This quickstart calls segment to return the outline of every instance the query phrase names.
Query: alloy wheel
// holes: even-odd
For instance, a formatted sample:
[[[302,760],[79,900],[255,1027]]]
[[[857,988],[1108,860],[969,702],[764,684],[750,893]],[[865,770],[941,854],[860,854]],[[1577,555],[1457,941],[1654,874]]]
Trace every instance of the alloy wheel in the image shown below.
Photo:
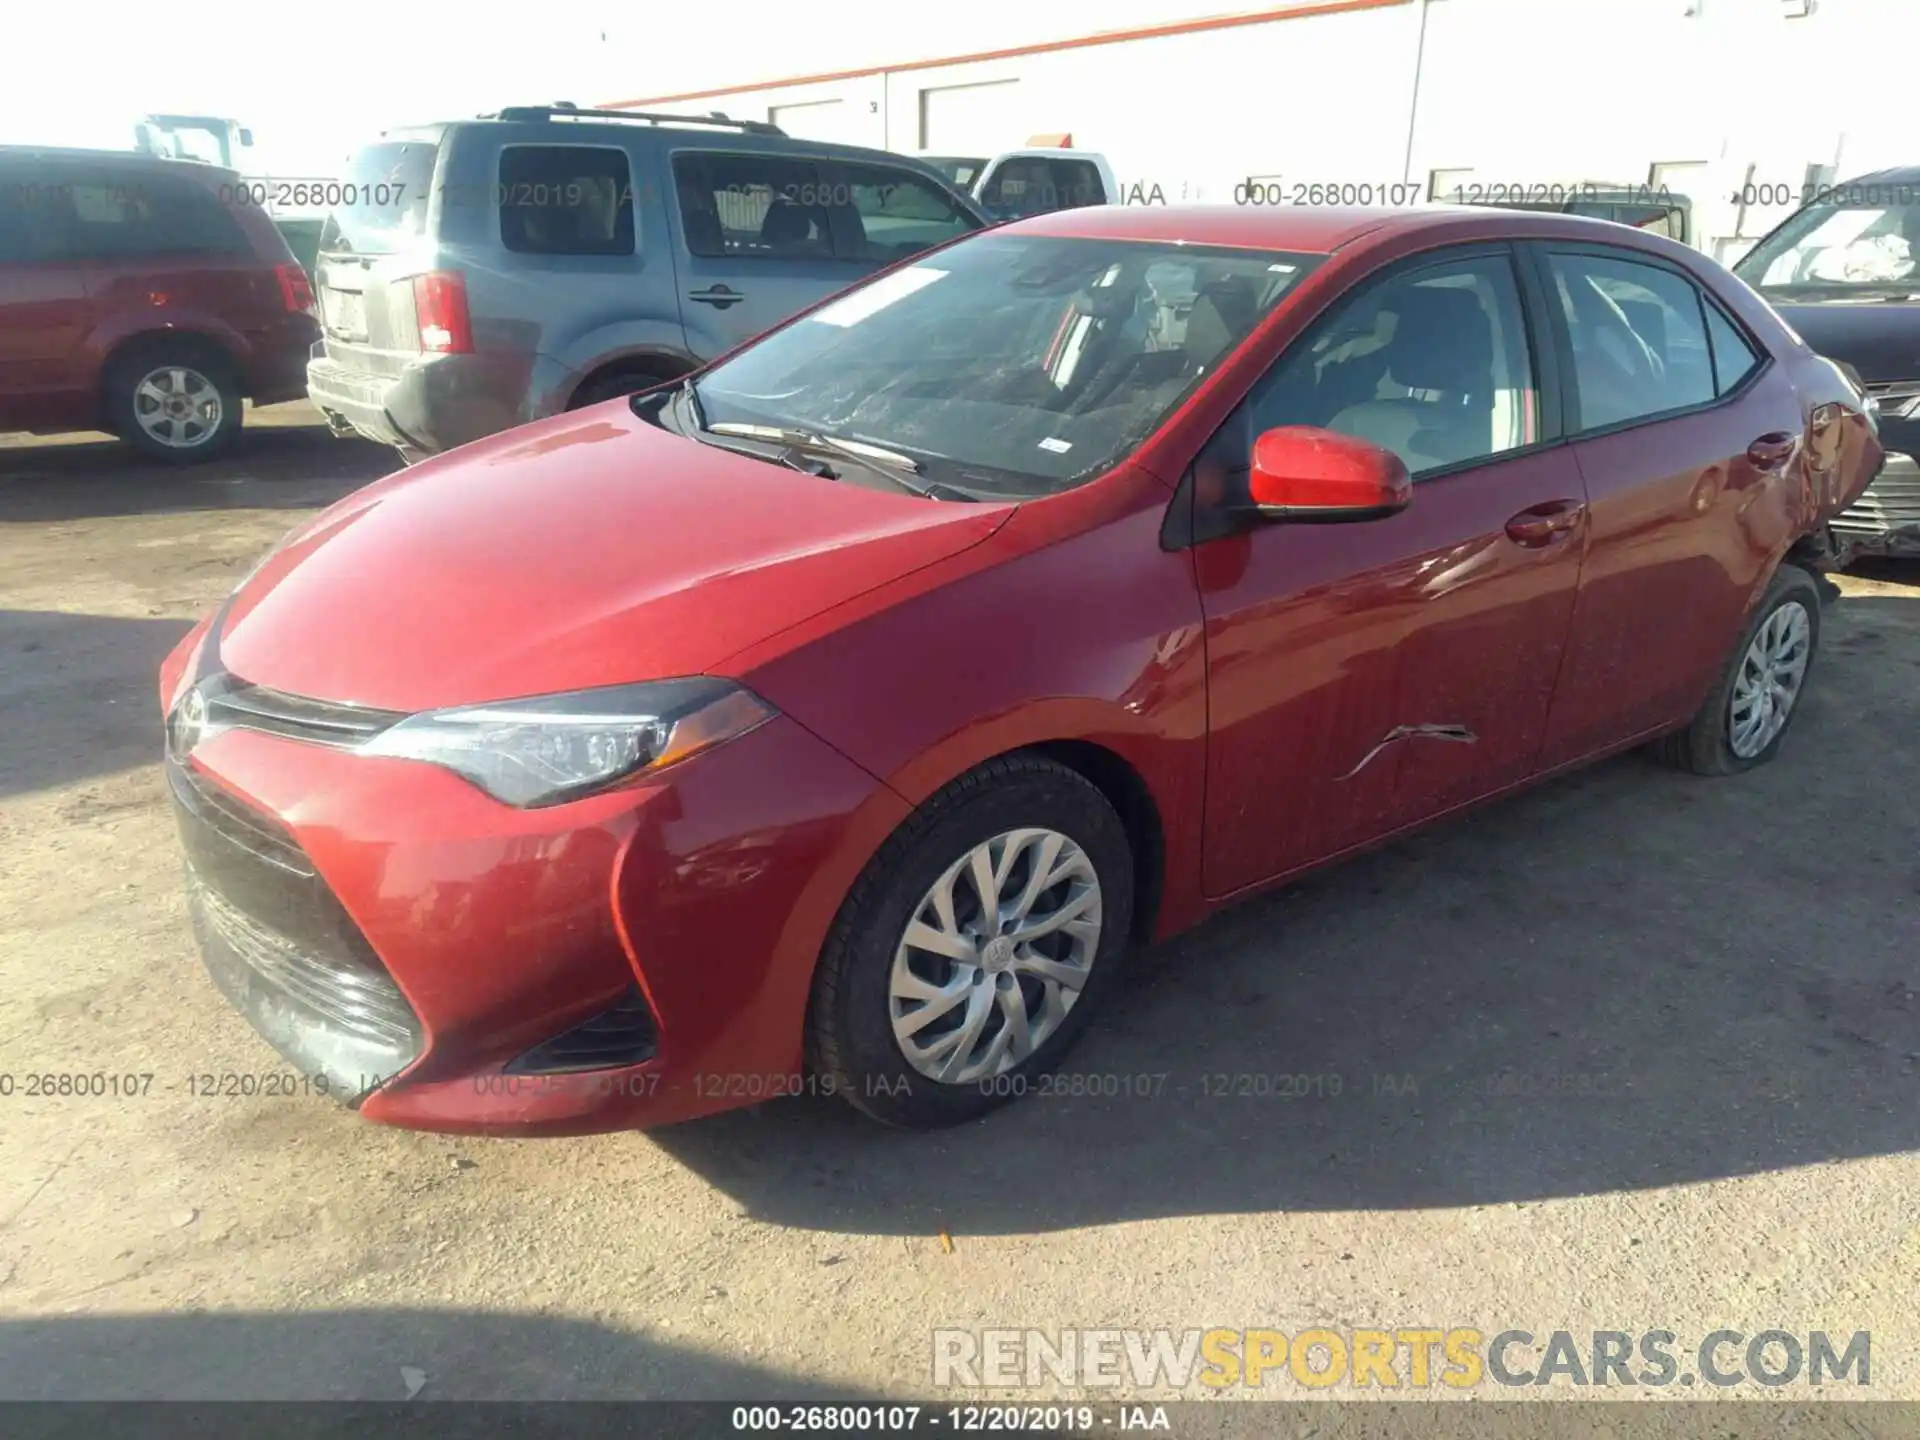
[[[945,1084],[970,1084],[1004,1074],[1045,1044],[1080,997],[1099,949],[1102,921],[1100,881],[1090,858],[1073,839],[1047,828],[1022,828],[1001,833],[973,847],[947,868],[922,897],[896,948],[889,979],[889,1009],[894,1037],[904,1058],[921,1074]]]
[[[168,365],[150,370],[133,389],[134,420],[153,441],[170,449],[192,449],[207,443],[218,432],[224,413],[224,401],[217,386],[203,373],[188,366]]]
[[[1749,761],[1763,752],[1784,730],[1799,695],[1811,655],[1811,624],[1807,610],[1799,601],[1789,601],[1777,607],[1760,626],[1743,657],[1729,700],[1729,744],[1736,758]]]

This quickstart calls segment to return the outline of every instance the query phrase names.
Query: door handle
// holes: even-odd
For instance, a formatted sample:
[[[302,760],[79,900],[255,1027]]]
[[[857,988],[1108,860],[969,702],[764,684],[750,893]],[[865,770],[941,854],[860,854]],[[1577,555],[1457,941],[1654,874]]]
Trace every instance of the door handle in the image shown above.
[[[1583,501],[1561,499],[1530,507],[1510,518],[1505,525],[1506,535],[1516,543],[1529,548],[1541,548],[1559,541],[1577,529],[1585,515],[1587,507]]]
[[[706,291],[689,292],[688,298],[699,303],[713,305],[716,309],[724,310],[735,304],[741,303],[746,297],[738,292],[733,291],[723,283],[712,285]]]
[[[1799,438],[1786,432],[1770,432],[1753,441],[1746,453],[1748,460],[1761,470],[1777,470],[1793,457]]]

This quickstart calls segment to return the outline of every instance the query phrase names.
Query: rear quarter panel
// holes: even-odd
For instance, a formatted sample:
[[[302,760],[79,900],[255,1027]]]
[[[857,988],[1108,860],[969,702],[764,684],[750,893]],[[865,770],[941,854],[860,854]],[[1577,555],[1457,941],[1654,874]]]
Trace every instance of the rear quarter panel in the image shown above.
[[[212,340],[240,365],[249,394],[263,385],[281,387],[296,373],[319,330],[310,314],[288,311],[275,266],[295,263],[284,238],[227,171],[187,177],[169,169],[166,183],[193,184],[230,216],[243,248],[232,253],[158,252],[83,257],[74,262],[87,289],[95,322],[85,345],[96,364],[104,364],[127,343],[144,336],[195,335]],[[132,184],[140,184],[137,173],[129,171]]]

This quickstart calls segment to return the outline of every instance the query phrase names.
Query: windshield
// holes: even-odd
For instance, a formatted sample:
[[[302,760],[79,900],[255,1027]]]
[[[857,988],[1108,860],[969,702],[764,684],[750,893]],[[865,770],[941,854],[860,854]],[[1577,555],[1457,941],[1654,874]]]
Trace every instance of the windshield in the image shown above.
[[[1759,244],[1734,267],[1736,274],[1766,295],[1829,293],[1840,297],[1851,291],[1897,290],[1920,292],[1920,187],[1898,187],[1911,193],[1899,197],[1903,203],[1860,206],[1821,204],[1805,208]]]
[[[376,143],[354,153],[338,188],[339,199],[326,224],[319,246],[323,252],[386,253],[422,230],[438,147],[432,139]]]
[[[1062,490],[1112,465],[1132,450],[1241,342],[1320,257],[1161,243],[983,234],[880,277],[751,346],[699,380],[696,394],[710,426],[749,424],[784,428],[887,447],[910,456],[937,482],[976,493],[1034,495]]]
[[[964,190],[969,190],[987,164],[986,157],[925,156],[921,158],[940,173],[952,184]]]

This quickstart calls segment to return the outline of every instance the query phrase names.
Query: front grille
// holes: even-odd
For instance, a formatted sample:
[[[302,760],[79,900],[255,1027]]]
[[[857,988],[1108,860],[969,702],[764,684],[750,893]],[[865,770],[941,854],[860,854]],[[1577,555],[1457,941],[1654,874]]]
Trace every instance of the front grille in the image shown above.
[[[290,832],[273,820],[194,774],[187,767],[169,762],[165,770],[176,804],[230,845],[288,874],[310,879],[316,875],[313,866]]]
[[[616,1069],[642,1064],[653,1057],[657,1049],[657,1032],[652,1014],[641,992],[634,985],[620,1003],[518,1057],[506,1067],[507,1073],[530,1074]]]
[[[1896,413],[1920,397],[1920,380],[1902,380],[1889,382],[1877,382],[1866,385],[1865,390],[1878,404],[1885,413]]]
[[[1896,453],[1889,456],[1885,467],[1879,476],[1855,503],[1833,521],[1833,528],[1844,535],[1855,538],[1871,538],[1888,536],[1900,531],[1920,528],[1920,465],[1911,457]]]
[[[166,769],[187,860],[189,908],[205,964],[222,991],[276,1049],[310,1076],[326,1075],[333,1092],[355,1102],[412,1063],[424,1047],[420,1021],[378,956],[288,829],[190,766],[168,759]]]
[[[244,728],[320,744],[351,747],[374,737],[404,717],[400,713],[296,696],[226,676],[203,686],[208,728]]]

